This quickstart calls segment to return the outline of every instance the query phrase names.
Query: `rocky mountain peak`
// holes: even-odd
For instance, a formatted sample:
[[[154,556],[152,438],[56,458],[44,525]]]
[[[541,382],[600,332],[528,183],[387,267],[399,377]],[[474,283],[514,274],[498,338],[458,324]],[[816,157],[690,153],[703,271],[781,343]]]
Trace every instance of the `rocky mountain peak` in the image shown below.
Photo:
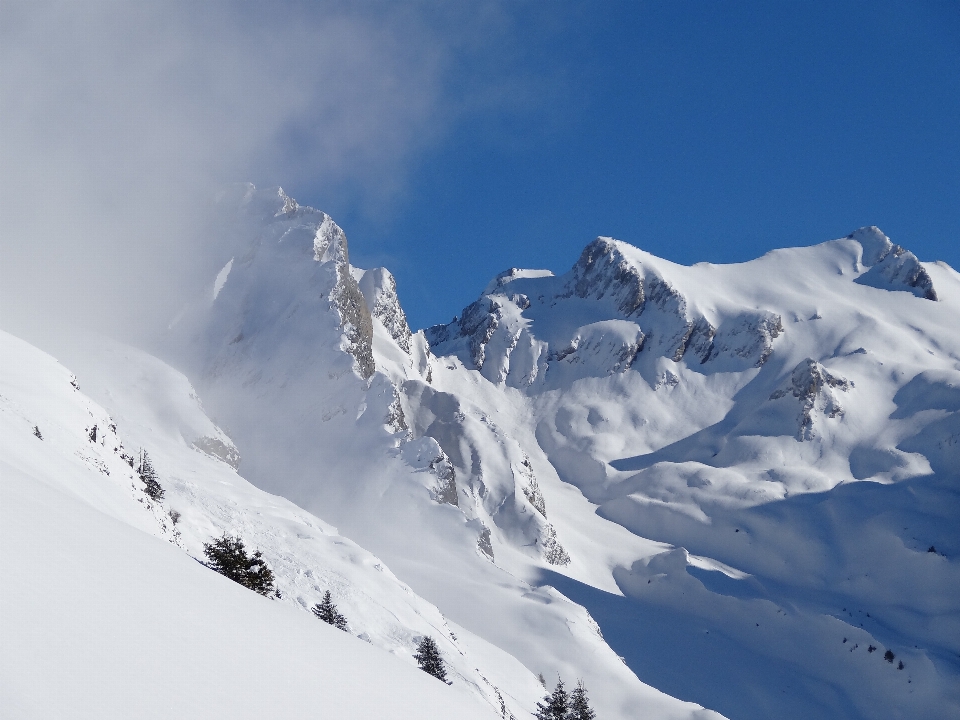
[[[913,253],[894,243],[875,226],[869,226],[857,230],[847,237],[859,242],[863,249],[862,264],[869,269],[855,281],[861,284],[882,289],[906,291],[925,299],[937,301],[938,297],[930,275]]]

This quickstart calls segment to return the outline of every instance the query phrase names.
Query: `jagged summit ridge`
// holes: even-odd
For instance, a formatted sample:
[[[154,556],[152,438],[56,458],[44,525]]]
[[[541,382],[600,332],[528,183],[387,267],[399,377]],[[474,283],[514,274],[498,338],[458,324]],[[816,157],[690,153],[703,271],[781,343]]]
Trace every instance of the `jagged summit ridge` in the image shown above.
[[[663,261],[621,241],[601,236],[586,246],[569,273],[557,278],[547,271],[510,269],[494,278],[479,299],[467,307],[450,323],[429,328],[425,335],[438,354],[455,354],[489,379],[519,387],[546,382],[552,361],[562,361],[578,348],[589,322],[577,328],[551,317],[546,323],[547,308],[564,307],[574,317],[600,322],[622,320],[637,325],[632,335],[637,351],[679,362],[686,359],[723,369],[763,366],[773,351],[776,339],[787,329],[778,301],[777,279],[762,266],[792,253],[791,265],[807,262],[813,268],[831,261],[831,255],[849,255],[854,274],[839,271],[844,280],[883,290],[906,291],[931,301],[938,298],[930,274],[913,254],[893,242],[874,226],[859,229],[845,239],[809,248],[777,251],[759,260],[737,266],[698,265],[690,268]],[[634,364],[618,355],[612,362],[595,362],[592,372],[603,375]],[[758,290],[775,301],[766,306],[757,302]],[[740,267],[735,287],[727,285]],[[856,245],[842,244],[851,239]]]
[[[551,363],[573,361],[586,365],[588,372],[602,376],[630,368],[640,352],[678,362],[686,356],[704,364],[719,358],[747,367],[763,365],[772,351],[774,341],[784,329],[778,314],[746,307],[733,317],[709,316],[669,278],[670,265],[611,238],[599,238],[587,246],[569,273],[557,278],[546,272],[512,270],[501,274],[489,286],[482,297],[464,309],[452,323],[429,328],[425,335],[438,354],[456,354],[491,380],[519,387],[549,383]],[[575,328],[558,316],[565,312],[554,307],[566,308],[570,317],[592,321]],[[587,336],[596,351],[581,351],[577,357],[568,359],[581,348]],[[608,353],[598,348],[611,343],[621,349]],[[610,360],[588,359],[589,355],[607,356]]]

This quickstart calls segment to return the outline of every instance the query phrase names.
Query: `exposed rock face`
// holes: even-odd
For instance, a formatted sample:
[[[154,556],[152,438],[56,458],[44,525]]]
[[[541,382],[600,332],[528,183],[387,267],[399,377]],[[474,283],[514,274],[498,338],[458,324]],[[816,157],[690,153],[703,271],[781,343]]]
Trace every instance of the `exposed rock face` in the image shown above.
[[[613,300],[621,313],[626,317],[642,311],[646,300],[643,278],[638,269],[625,258],[614,241],[608,238],[598,238],[585,248],[572,271],[572,276],[568,283],[568,292],[581,298],[591,297],[598,300],[608,296]],[[653,289],[654,302],[663,302],[672,289],[668,287],[659,286]]]
[[[712,338],[712,346],[709,354],[703,362],[725,355],[729,357],[742,358],[755,367],[761,367],[773,353],[773,342],[784,330],[781,316],[771,313],[759,315],[745,315],[730,323]]]
[[[340,314],[341,323],[348,342],[347,350],[355,357],[359,374],[364,378],[369,378],[375,370],[372,346],[373,331],[371,315],[362,292],[350,270],[347,240],[343,230],[325,214],[314,239],[314,259],[319,262],[334,262],[336,267],[337,282],[330,294],[330,302]]]
[[[430,462],[429,466],[435,473],[438,481],[434,491],[437,502],[449,504],[455,506],[459,505],[456,481],[456,471],[449,458],[441,449],[436,458]],[[492,556],[492,549],[490,555]]]
[[[894,243],[875,226],[869,226],[856,231],[847,237],[858,241],[863,248],[862,264],[871,269],[856,279],[857,283],[881,289],[906,291],[925,299],[937,301],[938,297],[931,277],[913,253]]]
[[[469,346],[472,361],[477,369],[482,369],[486,358],[486,346],[499,326],[502,315],[502,304],[494,299],[481,298],[464,309],[459,323],[460,333],[469,339]]]
[[[531,526],[542,556],[545,561],[553,565],[564,566],[572,562],[569,554],[559,541],[555,528],[546,521],[547,513],[545,500],[539,485],[530,458],[523,452],[523,458],[518,468],[514,468],[514,477],[524,497],[538,514],[533,519]]]
[[[624,372],[629,369],[644,345],[645,337],[643,332],[633,324],[622,321],[606,321],[585,326],[580,329],[568,345],[549,357],[553,360],[571,365],[598,364],[607,369],[607,374]]]
[[[433,491],[438,502],[459,505],[456,477],[456,465],[464,467],[464,459],[461,452],[461,446],[463,414],[460,410],[459,402],[454,395],[437,391],[421,382],[407,381],[401,388],[406,403],[414,409],[407,421],[411,432],[417,439],[408,444],[411,448],[420,446],[418,462],[425,462],[437,477],[437,483]],[[405,455],[410,451],[404,448]]]
[[[545,500],[539,487],[531,462],[525,453],[519,471],[522,492],[530,504],[546,519],[546,511]]]
[[[208,455],[218,458],[235,469],[239,469],[241,458],[240,453],[234,445],[225,443],[220,438],[208,437],[204,436],[196,439],[192,442],[192,446],[198,450]]]
[[[322,354],[339,366],[341,360],[350,360],[357,375],[367,380],[375,370],[372,347],[373,327],[371,315],[350,266],[347,238],[340,227],[325,213],[299,205],[279,188],[258,190],[251,185],[232,187],[221,199],[223,228],[219,231],[234,241],[233,256],[218,275],[210,296],[190,309],[174,329],[174,334],[209,337],[207,357],[187,360],[201,364],[200,374],[212,382],[226,369],[241,376],[246,385],[275,382],[274,372],[283,373],[276,349],[286,335],[297,336],[302,355],[317,360]],[[330,332],[338,334],[338,342],[330,343]],[[349,357],[333,358],[345,352]]]
[[[777,400],[791,394],[800,401],[801,408],[798,420],[796,437],[797,441],[811,440],[817,436],[814,424],[815,413],[818,412],[830,418],[843,417],[844,411],[833,390],[848,391],[853,385],[850,381],[833,375],[826,370],[820,363],[808,358],[797,365],[791,375],[790,384],[772,393],[770,400]]]
[[[673,358],[675,362],[679,362],[689,351],[692,355],[699,358],[702,364],[708,361],[714,352],[713,342],[717,331],[705,318],[699,318],[695,321],[688,324],[688,330]]]
[[[389,406],[385,420],[385,424],[392,429],[394,433],[406,432],[408,428],[399,394],[395,391],[393,400]]]
[[[429,480],[425,484],[435,502],[459,506],[458,494],[456,480],[456,470],[450,458],[443,450],[435,438],[424,436],[403,443],[401,447],[401,453],[404,459],[410,466],[428,473]]]
[[[525,388],[558,376],[550,369],[558,365],[580,366],[581,374],[597,377],[629,371],[641,353],[702,365],[718,359],[741,369],[762,366],[773,351],[774,340],[785,330],[779,314],[752,309],[714,324],[698,310],[669,278],[657,260],[611,238],[599,238],[588,245],[569,273],[558,279],[547,273],[512,268],[499,274],[486,288],[483,295],[449,324],[430,327],[425,336],[440,354],[456,353],[491,382]],[[564,314],[563,306],[585,323],[566,337],[538,334],[537,317],[549,311],[550,318]],[[560,378],[575,374],[560,372]]]
[[[481,553],[482,553],[492,561],[495,559],[492,544],[491,533],[490,529],[484,526],[481,531],[477,542],[477,546]]]
[[[395,277],[385,268],[377,268],[364,272],[360,280],[359,285],[371,314],[381,322],[402,350],[409,354],[411,350],[412,334],[405,314],[398,299]]]

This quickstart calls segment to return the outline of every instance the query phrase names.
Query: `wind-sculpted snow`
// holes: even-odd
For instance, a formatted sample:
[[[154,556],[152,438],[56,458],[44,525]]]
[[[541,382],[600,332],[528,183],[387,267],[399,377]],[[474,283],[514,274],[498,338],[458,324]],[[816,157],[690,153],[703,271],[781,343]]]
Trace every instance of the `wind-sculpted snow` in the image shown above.
[[[301,295],[322,262],[290,255],[283,282],[238,314],[236,296],[259,298],[279,256],[245,267],[240,251],[214,304],[196,313],[211,332],[194,335],[204,360],[193,366],[202,394],[235,439],[252,480],[326,517],[387,560],[397,573],[447,614],[547,677],[584,678],[605,718],[701,713],[656,695],[638,680],[737,718],[886,718],[960,718],[960,600],[957,468],[960,461],[960,409],[953,401],[960,371],[960,276],[941,264],[926,265],[871,227],[844,238],[809,247],[777,250],[745,264],[680,266],[608,237],[590,243],[567,274],[513,268],[500,274],[450,323],[410,333],[393,280],[386,271],[350,269],[371,311],[372,365],[359,362],[339,314]],[[237,337],[237,316],[246,317],[241,345],[256,336],[270,352],[244,354],[219,338]],[[277,217],[266,212],[247,219],[254,235],[273,232]],[[322,214],[294,205],[291,213],[314,223],[303,235],[314,238]],[[339,282],[331,271],[324,294]]]

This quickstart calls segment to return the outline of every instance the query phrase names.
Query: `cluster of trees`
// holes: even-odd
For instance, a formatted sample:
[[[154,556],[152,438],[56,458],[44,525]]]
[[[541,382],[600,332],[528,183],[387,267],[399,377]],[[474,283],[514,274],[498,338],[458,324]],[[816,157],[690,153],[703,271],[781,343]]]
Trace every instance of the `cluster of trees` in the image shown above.
[[[204,553],[207,558],[206,566],[245,587],[265,596],[274,595],[281,598],[279,589],[275,587],[275,577],[258,549],[252,555],[248,553],[241,538],[228,536],[225,532],[221,537],[204,544]],[[313,606],[312,611],[316,617],[341,630],[348,631],[348,623],[346,617],[340,613],[328,589],[325,594],[322,601]],[[179,512],[175,515],[179,520]]]
[[[544,697],[543,702],[538,702],[536,716],[537,720],[594,720],[597,716],[590,706],[586,689],[581,680],[573,692],[568,694],[560,677],[552,693]]]
[[[249,556],[242,539],[231,537],[224,533],[221,537],[204,545],[204,552],[208,560],[207,567],[264,596],[280,593],[274,588],[274,575],[263,559],[262,554],[259,550]],[[425,636],[420,642],[414,656],[421,670],[447,683],[445,665],[436,642],[429,636]],[[348,631],[347,617],[340,613],[332,598],[331,592],[327,589],[321,602],[314,605],[312,611],[317,618],[343,631]],[[591,716],[583,716],[585,720],[590,720]]]
[[[204,544],[204,552],[208,560],[206,566],[265,597],[276,592],[273,572],[266,564],[259,550],[249,556],[241,538],[233,538],[225,534],[211,543]]]
[[[250,555],[241,539],[224,535],[204,545],[204,552],[208,560],[206,566],[265,597],[275,593],[279,598],[279,591],[275,589],[273,572],[267,566],[259,550]],[[595,720],[596,715],[590,706],[586,689],[581,680],[571,694],[567,692],[563,680],[559,678],[554,690],[537,703],[536,720]],[[431,636],[424,636],[419,643],[414,657],[421,670],[448,684],[445,664],[436,641]],[[347,631],[347,618],[339,612],[328,589],[321,602],[313,605],[312,612],[317,618],[341,630]]]

